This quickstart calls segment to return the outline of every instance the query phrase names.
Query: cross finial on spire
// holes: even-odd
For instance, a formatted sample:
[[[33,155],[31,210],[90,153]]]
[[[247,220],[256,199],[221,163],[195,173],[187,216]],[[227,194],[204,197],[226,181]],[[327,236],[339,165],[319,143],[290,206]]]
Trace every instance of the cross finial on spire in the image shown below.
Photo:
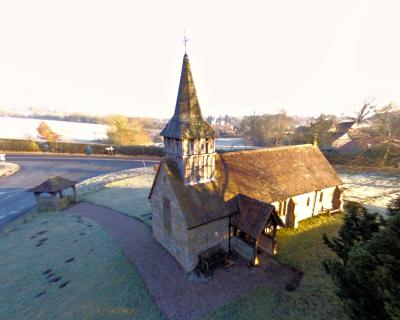
[[[187,51],[187,43],[189,39],[186,37],[186,32],[184,29],[184,36],[183,41],[185,48],[185,55]]]

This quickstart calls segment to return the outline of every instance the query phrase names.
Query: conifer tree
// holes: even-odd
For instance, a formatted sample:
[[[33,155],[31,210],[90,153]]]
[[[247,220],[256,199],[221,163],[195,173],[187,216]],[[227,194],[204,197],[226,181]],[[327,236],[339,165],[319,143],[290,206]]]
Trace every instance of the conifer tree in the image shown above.
[[[396,215],[400,213],[400,196],[395,197],[397,198],[392,199],[389,203],[387,210],[388,215],[392,216]]]
[[[349,316],[353,319],[399,319],[400,311],[400,214],[385,221],[375,213],[370,213],[361,205],[352,203],[347,208],[343,226],[339,232],[339,236],[331,239],[324,235],[324,242],[339,258],[324,261],[323,265],[326,271],[332,278],[337,290],[337,294],[342,300]]]

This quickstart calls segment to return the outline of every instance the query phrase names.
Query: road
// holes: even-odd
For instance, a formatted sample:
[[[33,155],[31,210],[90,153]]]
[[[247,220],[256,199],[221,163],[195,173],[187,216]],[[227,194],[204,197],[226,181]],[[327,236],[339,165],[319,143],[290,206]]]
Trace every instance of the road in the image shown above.
[[[157,159],[149,159],[110,157],[52,155],[10,154],[7,157],[7,161],[15,163],[21,166],[20,171],[13,175],[8,177],[0,177],[0,229],[8,223],[32,209],[35,205],[34,194],[25,191],[39,184],[47,179],[54,176],[59,175],[73,180],[80,181],[99,175],[115,171],[133,168],[153,165],[159,162]]]

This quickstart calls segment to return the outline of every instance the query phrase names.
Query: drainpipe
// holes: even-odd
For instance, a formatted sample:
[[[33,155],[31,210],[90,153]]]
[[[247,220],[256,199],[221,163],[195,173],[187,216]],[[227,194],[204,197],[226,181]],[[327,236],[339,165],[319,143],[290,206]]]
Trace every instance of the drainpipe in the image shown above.
[[[318,189],[316,192],[315,190],[314,204],[313,205],[312,216],[314,216],[316,204],[317,198]]]

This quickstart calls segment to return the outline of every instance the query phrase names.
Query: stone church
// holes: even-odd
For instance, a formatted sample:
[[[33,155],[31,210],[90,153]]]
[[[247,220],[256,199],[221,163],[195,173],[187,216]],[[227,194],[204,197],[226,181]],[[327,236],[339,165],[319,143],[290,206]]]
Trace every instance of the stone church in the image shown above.
[[[275,248],[275,235],[277,227],[296,227],[299,221],[322,213],[342,210],[341,180],[316,145],[311,144],[222,153],[217,153],[215,147],[215,134],[211,126],[203,119],[193,80],[188,57],[185,52],[176,104],[174,114],[160,134],[164,139],[165,154],[158,167],[149,196],[152,209],[153,235],[177,260],[186,272],[190,272],[198,265],[200,256],[208,250],[217,247],[226,248],[239,243],[253,249],[250,259],[255,266],[258,262],[257,254],[265,241],[272,243],[266,250],[273,253]]]

